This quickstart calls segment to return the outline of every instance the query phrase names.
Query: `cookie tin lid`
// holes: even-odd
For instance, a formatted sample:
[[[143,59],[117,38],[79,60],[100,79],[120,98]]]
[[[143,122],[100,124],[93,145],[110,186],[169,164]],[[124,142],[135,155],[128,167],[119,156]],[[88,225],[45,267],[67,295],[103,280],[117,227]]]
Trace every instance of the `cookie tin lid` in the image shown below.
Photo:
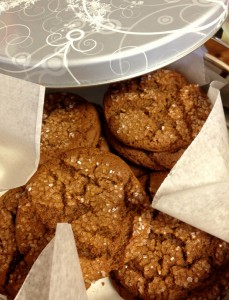
[[[51,87],[71,87],[96,85],[133,77],[164,66],[182,57],[191,52],[201,45],[219,29],[227,16],[229,0],[108,0],[0,0],[0,72]]]

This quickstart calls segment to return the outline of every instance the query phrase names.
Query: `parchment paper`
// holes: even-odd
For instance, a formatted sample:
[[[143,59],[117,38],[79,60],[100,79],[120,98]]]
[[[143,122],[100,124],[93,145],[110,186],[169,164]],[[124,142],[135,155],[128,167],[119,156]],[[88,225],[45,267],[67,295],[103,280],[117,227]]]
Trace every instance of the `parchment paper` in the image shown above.
[[[70,224],[61,224],[57,224],[57,227],[55,237],[46,247],[35,262],[18,294],[14,300],[30,300],[34,299],[41,300],[86,300],[87,298],[86,289],[84,283],[78,255],[72,230]]]
[[[16,187],[24,185],[33,174],[36,171],[39,160],[40,148],[40,136],[45,88],[42,86],[18,79],[0,74],[0,192]]]

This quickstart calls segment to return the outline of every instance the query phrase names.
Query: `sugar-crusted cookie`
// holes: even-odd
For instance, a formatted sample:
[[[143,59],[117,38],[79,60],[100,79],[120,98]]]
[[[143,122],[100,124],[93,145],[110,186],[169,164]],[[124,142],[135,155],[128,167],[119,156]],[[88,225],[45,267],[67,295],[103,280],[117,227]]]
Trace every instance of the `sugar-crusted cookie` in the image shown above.
[[[134,221],[134,227],[133,234],[125,250],[124,257],[125,262],[122,268],[117,271],[113,272],[113,278],[120,290],[120,292],[125,291],[126,299],[184,300],[205,299],[222,299],[229,287],[229,244],[195,228],[179,221],[162,213],[158,213],[156,217],[151,216],[149,212],[145,212],[141,217],[136,217]]]
[[[129,80],[111,84],[104,98],[104,111],[107,123],[112,134],[123,143],[128,146],[154,152],[169,151],[176,151],[188,146],[204,124],[211,109],[211,106],[207,97],[200,89],[197,85],[187,83],[183,76],[175,71],[160,69],[160,70]]]
[[[90,103],[86,100],[75,94],[57,92],[55,93],[50,93],[46,94],[45,99],[43,117],[41,136],[41,164],[48,160],[56,157],[63,152],[80,147],[95,147],[99,140],[101,129],[100,121],[98,112],[94,105]]]
[[[4,288],[12,295],[18,291],[27,273],[38,256],[54,235],[57,222],[66,222],[71,223],[76,242],[85,283],[87,287],[95,280],[108,276],[110,271],[115,269],[122,264],[122,254],[132,232],[132,224],[134,216],[140,215],[142,209],[150,208],[149,201],[141,185],[127,164],[114,154],[94,148],[78,148],[60,155],[58,159],[52,159],[41,165],[18,197],[18,206],[16,216],[15,232],[17,248],[22,257],[9,272],[9,278],[5,283]],[[24,265],[26,272],[23,271],[20,278],[18,277]]]
[[[45,228],[54,229],[58,221],[71,223],[78,247],[79,255],[88,259],[96,261],[103,257],[109,262],[111,270],[116,264],[116,256],[121,250],[126,242],[131,226],[131,222],[134,214],[142,207],[149,205],[144,192],[138,181],[129,168],[121,159],[114,155],[107,152],[94,149],[81,148],[64,153],[58,160],[52,160],[41,167],[31,180],[27,186],[28,196],[30,202]],[[88,282],[98,279],[88,275]],[[103,277],[101,273],[97,275]]]

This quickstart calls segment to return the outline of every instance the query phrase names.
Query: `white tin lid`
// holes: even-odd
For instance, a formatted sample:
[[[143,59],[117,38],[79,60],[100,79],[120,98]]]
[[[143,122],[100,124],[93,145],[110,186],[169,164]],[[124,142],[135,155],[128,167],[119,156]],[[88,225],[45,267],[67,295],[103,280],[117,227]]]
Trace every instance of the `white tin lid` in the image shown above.
[[[0,72],[26,80],[52,87],[66,87],[89,86],[107,83],[132,77],[160,68],[175,61],[196,49],[212,36],[222,25],[227,15],[229,0],[117,0],[0,0]]]

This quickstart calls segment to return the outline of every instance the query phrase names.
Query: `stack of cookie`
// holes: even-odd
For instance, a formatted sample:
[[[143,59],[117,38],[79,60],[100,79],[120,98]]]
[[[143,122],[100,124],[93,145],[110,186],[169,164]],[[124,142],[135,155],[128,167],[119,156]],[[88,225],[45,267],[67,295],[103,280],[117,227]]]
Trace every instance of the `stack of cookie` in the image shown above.
[[[7,294],[9,300],[14,298],[20,288],[35,260],[54,235],[57,222],[66,222],[71,224],[75,238],[85,283],[87,289],[94,281],[110,275],[124,299],[182,300],[187,299],[220,299],[228,288],[229,266],[229,244],[199,230],[156,211],[151,208],[150,201],[171,168],[202,127],[211,109],[207,96],[200,91],[197,85],[189,85],[183,76],[173,71],[160,70],[151,74],[111,85],[104,98],[104,115],[102,109],[74,94],[63,93],[47,94],[45,100],[41,140],[41,160],[38,170],[25,186],[10,190],[0,198],[0,293]],[[104,137],[104,132],[115,153],[111,153],[109,145]],[[121,157],[127,158],[127,164]]]
[[[104,98],[104,113],[107,127],[106,132],[107,139],[115,150],[124,158],[136,164],[143,166],[152,170],[170,170],[174,165],[198,133],[206,120],[211,109],[211,105],[207,97],[200,89],[198,85],[193,84],[189,84],[181,74],[171,70],[160,69],[158,71],[133,79],[117,83],[111,84]]]

